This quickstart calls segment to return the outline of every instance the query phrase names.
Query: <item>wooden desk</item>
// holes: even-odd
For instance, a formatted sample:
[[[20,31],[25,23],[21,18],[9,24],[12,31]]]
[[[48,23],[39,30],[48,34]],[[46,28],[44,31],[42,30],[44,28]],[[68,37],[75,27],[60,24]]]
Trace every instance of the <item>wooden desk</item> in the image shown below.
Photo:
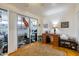
[[[59,39],[60,39],[59,35],[53,34],[49,34],[50,38],[51,43],[50,41],[50,43],[54,46],[59,46]],[[47,34],[43,33],[45,34],[42,34],[42,42],[45,43],[46,43],[46,38]]]

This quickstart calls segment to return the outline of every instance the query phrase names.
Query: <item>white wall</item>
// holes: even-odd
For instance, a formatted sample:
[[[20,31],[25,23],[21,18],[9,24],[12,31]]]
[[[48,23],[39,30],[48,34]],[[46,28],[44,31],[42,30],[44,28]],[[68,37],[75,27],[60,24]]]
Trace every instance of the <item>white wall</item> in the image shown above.
[[[9,11],[9,32],[8,36],[9,34],[8,41],[8,53],[9,53],[13,52],[17,50],[17,14],[11,11]]]
[[[61,30],[66,34],[69,36],[76,37],[76,29],[75,31],[76,27],[76,21],[75,17],[76,19],[75,14],[75,6],[72,6],[66,15],[62,16],[65,18],[60,20],[62,21],[60,22],[69,21],[69,28],[62,28]]]
[[[50,26],[52,25],[52,22],[57,21],[60,23],[61,22],[69,21],[69,28],[60,28],[59,31],[60,34],[65,34],[71,37],[75,37],[77,42],[78,40],[79,42],[79,28],[78,23],[79,25],[78,21],[79,23],[79,4],[77,5],[78,4],[73,4],[69,9],[64,15],[60,14],[57,14],[57,16],[53,15],[46,17],[44,19],[43,24],[44,22],[49,24],[49,29],[51,30]]]
[[[41,16],[38,20],[38,36],[41,35],[42,35],[43,27],[43,20],[44,20]]]
[[[77,39],[78,43],[79,41],[79,4],[76,4],[75,13],[75,15],[76,19],[75,17],[76,21],[76,27],[77,29],[76,28]]]

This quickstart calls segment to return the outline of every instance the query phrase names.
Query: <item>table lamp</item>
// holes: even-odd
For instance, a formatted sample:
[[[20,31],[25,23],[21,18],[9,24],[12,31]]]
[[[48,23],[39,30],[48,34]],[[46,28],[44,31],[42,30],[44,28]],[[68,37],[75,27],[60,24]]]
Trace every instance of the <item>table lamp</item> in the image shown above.
[[[58,26],[60,25],[58,24],[53,24],[54,34],[56,34],[56,29],[61,27]]]

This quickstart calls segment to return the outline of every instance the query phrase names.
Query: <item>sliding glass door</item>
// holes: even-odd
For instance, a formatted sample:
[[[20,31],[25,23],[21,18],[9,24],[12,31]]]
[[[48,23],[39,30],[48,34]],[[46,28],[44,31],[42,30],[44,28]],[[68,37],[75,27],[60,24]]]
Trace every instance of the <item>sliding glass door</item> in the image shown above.
[[[31,18],[30,19],[30,36],[31,42],[36,42],[37,40],[37,19]]]
[[[17,27],[17,31],[18,43],[18,47],[20,47],[26,44],[33,43],[31,42],[36,42],[37,40],[37,19],[31,18],[32,17],[27,17],[20,15],[18,15]]]
[[[7,53],[8,49],[8,11],[3,9],[0,9],[0,52],[1,56],[3,53]]]
[[[18,47],[20,47],[25,44],[29,44],[30,43],[29,34],[29,18],[24,16],[18,15],[17,27],[17,31],[18,41]]]

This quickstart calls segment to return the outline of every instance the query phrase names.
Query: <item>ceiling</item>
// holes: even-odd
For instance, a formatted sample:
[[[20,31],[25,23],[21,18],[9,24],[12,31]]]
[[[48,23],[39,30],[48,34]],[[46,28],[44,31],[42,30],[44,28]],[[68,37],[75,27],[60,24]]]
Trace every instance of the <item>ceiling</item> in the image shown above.
[[[9,5],[15,6],[17,8],[25,11],[29,11],[30,13],[36,14],[36,15],[41,15],[41,16],[49,16],[49,15],[53,15],[53,14],[55,15],[55,14],[59,14],[59,13],[61,14],[62,13],[62,14],[64,14],[64,12],[68,10],[69,7],[71,4],[64,4],[64,3],[14,3]],[[60,12],[61,12],[61,13]]]

